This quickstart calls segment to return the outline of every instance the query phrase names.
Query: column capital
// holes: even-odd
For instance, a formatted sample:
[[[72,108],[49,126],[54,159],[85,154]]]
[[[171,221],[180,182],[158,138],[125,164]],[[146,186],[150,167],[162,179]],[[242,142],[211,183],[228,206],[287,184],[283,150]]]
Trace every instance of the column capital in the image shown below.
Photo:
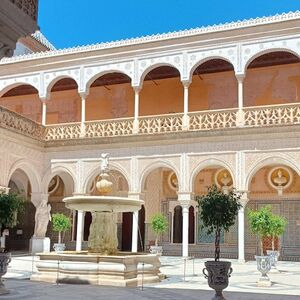
[[[5,186],[0,186],[0,194],[8,194],[9,192],[10,188]]]
[[[81,92],[83,91],[77,93],[81,96],[80,97],[85,99],[89,94],[89,91]]]
[[[249,191],[247,190],[241,190],[237,192],[241,193],[240,203],[241,203],[243,207],[244,209],[247,204],[249,200]]]
[[[192,205],[193,201],[193,193],[189,192],[177,192],[178,197],[178,201],[179,201],[181,206],[183,207],[181,208],[188,208]]]
[[[235,74],[236,77],[238,82],[240,83],[244,83],[243,82],[245,78],[245,74]]]
[[[184,88],[188,88],[191,83],[191,80],[188,80],[184,79],[186,80],[181,80],[182,84],[183,84]]]
[[[138,86],[135,85],[131,87],[134,89],[135,93],[139,93],[141,90],[142,89],[142,85],[136,85]]]
[[[41,96],[39,97],[41,102],[45,104],[46,104],[47,100],[49,100],[49,97],[47,96]]]

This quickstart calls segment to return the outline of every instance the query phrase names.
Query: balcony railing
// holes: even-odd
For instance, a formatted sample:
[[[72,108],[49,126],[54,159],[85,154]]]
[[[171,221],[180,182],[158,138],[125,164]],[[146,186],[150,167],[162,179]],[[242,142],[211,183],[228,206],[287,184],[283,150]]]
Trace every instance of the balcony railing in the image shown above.
[[[135,124],[134,118],[127,118],[96,121],[89,121],[82,124],[80,122],[76,123],[59,124],[43,126],[20,115],[4,108],[0,106],[0,126],[42,141],[52,141],[93,138],[118,137],[151,135],[195,131],[219,130],[231,128],[256,127],[285,125],[300,124],[300,103],[290,104],[250,107],[247,107],[242,110],[234,109],[229,109],[195,112],[189,113],[189,118],[185,118],[183,114],[172,114],[142,117],[139,118],[137,123]]]
[[[14,5],[20,9],[26,14],[31,17],[34,21],[37,21],[38,11],[38,0],[10,0]]]
[[[22,134],[23,135],[29,136],[35,139],[43,140],[45,137],[45,128],[39,124],[31,120],[16,113],[6,109],[0,106],[0,127],[6,128],[17,132]]]

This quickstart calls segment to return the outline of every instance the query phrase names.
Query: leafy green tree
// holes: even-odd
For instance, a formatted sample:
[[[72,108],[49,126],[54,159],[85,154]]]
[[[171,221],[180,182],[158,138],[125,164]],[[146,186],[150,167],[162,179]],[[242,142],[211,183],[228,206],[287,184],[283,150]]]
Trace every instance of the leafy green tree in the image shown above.
[[[18,194],[12,193],[7,194],[3,193],[0,193],[0,235],[2,234],[2,230],[6,228],[12,228],[16,226],[17,224],[17,217],[18,213],[20,213],[24,211],[25,201],[23,197]]]
[[[71,227],[71,222],[70,218],[65,215],[61,213],[56,213],[52,215],[52,222],[53,230],[56,232],[58,232],[58,243],[60,243],[62,242],[61,233],[66,231],[70,229]]]
[[[275,250],[274,243],[276,238],[279,238],[284,232],[287,222],[285,218],[278,215],[273,215],[271,219],[270,229],[270,233],[272,238],[272,248],[273,252]]]
[[[272,206],[268,205],[263,207],[256,211],[254,210],[250,210],[250,209],[247,211],[250,228],[251,232],[258,235],[260,238],[261,251],[261,255],[264,255],[263,250],[263,239],[266,237],[271,237],[272,235],[272,224],[274,216],[271,210],[271,207]]]
[[[156,213],[158,214],[153,215],[151,219],[151,228],[156,234],[155,246],[158,246],[158,241],[159,235],[165,233],[168,227],[168,222],[166,217],[160,213]]]
[[[208,187],[208,191],[206,195],[196,197],[200,211],[200,218],[202,219],[203,225],[202,227],[206,229],[208,234],[215,233],[215,261],[219,261],[220,257],[220,242],[221,230],[229,231],[230,227],[235,224],[235,221],[239,210],[242,206],[239,201],[242,195],[233,189],[227,193],[225,193],[215,185],[210,186],[212,187]]]

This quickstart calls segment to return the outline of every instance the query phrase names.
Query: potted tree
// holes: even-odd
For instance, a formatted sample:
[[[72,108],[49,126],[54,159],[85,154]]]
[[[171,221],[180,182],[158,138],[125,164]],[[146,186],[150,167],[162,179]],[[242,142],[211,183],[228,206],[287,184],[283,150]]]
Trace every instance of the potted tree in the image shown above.
[[[53,231],[58,232],[58,243],[54,243],[53,247],[56,252],[61,252],[65,250],[65,245],[66,244],[62,243],[62,234],[71,228],[71,222],[70,218],[65,215],[61,213],[56,213],[52,215],[52,221]]]
[[[220,261],[220,245],[221,231],[223,230],[228,231],[231,226],[235,224],[235,220],[239,210],[242,206],[239,201],[241,196],[242,195],[233,189],[225,193],[215,185],[208,187],[208,193],[196,198],[199,207],[200,217],[203,223],[202,227],[206,229],[208,234],[215,233],[215,244],[214,261],[206,261],[203,273],[206,279],[208,279],[208,284],[216,293],[214,299],[225,299],[222,292],[228,285],[228,281],[231,273],[232,273],[231,262],[225,261]]]
[[[162,247],[160,246],[158,246],[158,240],[160,235],[166,232],[166,231],[168,227],[168,222],[166,217],[160,213],[156,213],[158,214],[153,215],[151,219],[151,228],[156,235],[155,244],[155,246],[150,246],[150,253],[154,254],[158,254],[161,255],[163,251]]]
[[[17,223],[17,214],[22,211],[23,211],[24,207],[24,199],[20,195],[11,193],[11,194],[0,193],[0,235],[2,240],[2,244],[0,250],[0,295],[8,293],[8,291],[5,287],[2,281],[2,276],[6,274],[8,265],[11,260],[11,253],[6,252],[5,245],[5,235],[1,236],[4,229],[13,228]]]
[[[271,211],[271,206],[268,205],[263,207],[256,211],[249,209],[247,213],[248,215],[249,224],[251,232],[258,235],[260,239],[260,255],[256,255],[255,258],[257,262],[257,267],[259,271],[260,271],[262,275],[257,283],[258,286],[266,287],[271,286],[271,282],[267,274],[271,268],[271,257],[264,254],[263,243],[264,238],[272,236],[272,221],[273,215]]]
[[[267,250],[267,256],[268,254],[271,258],[271,266],[275,268],[276,268],[276,264],[278,260],[280,254],[279,249],[275,250],[275,242],[276,238],[278,240],[279,238],[284,232],[287,222],[285,218],[278,215],[273,215],[271,219],[270,228],[270,232],[272,240],[272,250]]]

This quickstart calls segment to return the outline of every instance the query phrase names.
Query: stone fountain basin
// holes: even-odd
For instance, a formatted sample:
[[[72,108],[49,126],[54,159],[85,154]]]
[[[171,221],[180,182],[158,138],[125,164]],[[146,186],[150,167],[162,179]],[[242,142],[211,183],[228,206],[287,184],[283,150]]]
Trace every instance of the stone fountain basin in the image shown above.
[[[116,255],[110,256],[92,253],[85,251],[65,251],[67,252],[57,253],[53,252],[49,253],[43,253],[37,254],[40,259],[36,264],[37,272],[32,275],[31,280],[58,283],[88,284],[112,286],[135,287],[143,283],[158,283],[163,277],[159,269],[161,264],[158,256],[154,254],[121,252]]]
[[[137,199],[125,197],[109,196],[73,196],[71,197],[67,197],[62,200],[66,203],[67,208],[75,210],[95,212],[116,212],[114,213],[123,212],[129,212],[138,211],[144,203],[144,201]]]

